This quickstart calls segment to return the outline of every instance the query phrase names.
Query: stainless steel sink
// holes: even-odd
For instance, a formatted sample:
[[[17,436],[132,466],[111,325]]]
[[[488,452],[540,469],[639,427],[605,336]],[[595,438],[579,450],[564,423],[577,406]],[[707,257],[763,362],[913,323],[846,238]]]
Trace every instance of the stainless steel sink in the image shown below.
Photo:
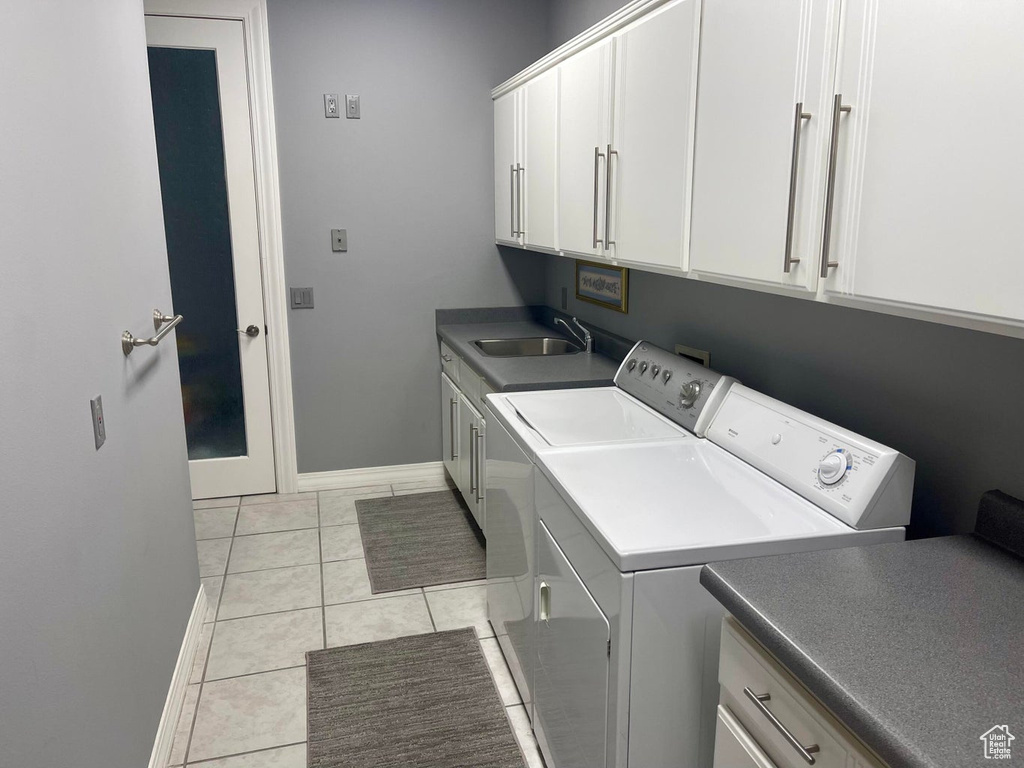
[[[575,354],[583,350],[564,338],[546,337],[531,337],[529,338],[492,339],[484,339],[473,341],[474,345],[485,355],[499,357],[546,356]]]

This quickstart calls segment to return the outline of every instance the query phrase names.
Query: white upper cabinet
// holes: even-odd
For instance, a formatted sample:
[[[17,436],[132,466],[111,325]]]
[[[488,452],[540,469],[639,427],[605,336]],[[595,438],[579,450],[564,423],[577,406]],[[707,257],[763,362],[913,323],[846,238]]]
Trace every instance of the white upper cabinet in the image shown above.
[[[611,145],[606,147],[606,209],[611,212],[603,233],[608,255],[618,261],[683,271],[689,206],[701,6],[700,0],[676,0],[645,16],[615,36],[615,71],[614,126]]]
[[[835,91],[851,109],[839,119],[832,223],[826,289],[829,296],[848,295],[870,302],[953,313],[968,318],[1022,325],[1024,304],[1024,143],[1021,139],[1024,109],[1024,4],[1016,0],[989,0],[983,4],[963,2],[844,0],[841,47]]]
[[[689,270],[706,276],[813,291],[817,287],[823,195],[823,169],[827,160],[835,50],[838,0],[777,0],[759,3],[748,0],[704,0],[693,187]]]
[[[558,172],[558,239],[560,249],[576,254],[590,256],[604,256],[606,149],[610,142],[612,85],[613,39],[605,39],[577,53],[559,65]]]
[[[522,158],[520,180],[523,197],[522,238],[526,248],[556,249],[556,198],[558,79],[558,69],[552,69],[525,84],[522,88],[524,113],[523,117]]]
[[[519,196],[517,158],[517,144],[519,133],[517,126],[519,91],[514,91],[494,100],[494,163],[495,237],[498,242],[521,245],[518,226],[519,212],[518,208]]]

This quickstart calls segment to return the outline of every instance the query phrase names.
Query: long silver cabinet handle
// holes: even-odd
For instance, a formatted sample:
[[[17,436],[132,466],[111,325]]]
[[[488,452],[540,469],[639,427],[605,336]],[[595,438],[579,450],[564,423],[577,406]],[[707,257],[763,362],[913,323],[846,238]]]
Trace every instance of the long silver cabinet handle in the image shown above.
[[[522,222],[523,214],[523,207],[522,203],[523,199],[523,175],[525,170],[518,162],[516,165],[516,207],[517,211],[516,224],[517,236],[522,237],[525,235]]]
[[[803,121],[812,119],[812,114],[803,111],[803,102],[796,104],[794,121],[788,213],[784,262],[784,273],[790,273],[792,265],[800,263],[800,258],[794,258],[792,254],[795,212],[798,176],[799,158]]]
[[[476,464],[475,457],[476,453],[475,449],[476,441],[476,433],[477,429],[474,425],[470,425],[470,482],[470,493],[475,494],[477,489],[476,487],[475,464]]]
[[[153,310],[154,328],[160,329],[153,337],[147,339],[137,338],[128,330],[124,331],[121,338],[122,352],[126,357],[131,354],[135,347],[146,345],[151,346],[156,346],[178,325],[184,320],[181,314],[172,316],[165,315],[159,310]]]
[[[482,430],[478,428],[476,434],[477,443],[476,447],[477,465],[477,483],[476,500],[479,502],[484,500],[484,486],[481,478],[483,465],[484,434]]]
[[[510,167],[510,235],[513,239],[518,236],[516,225],[516,173],[515,166],[513,163]]]
[[[835,190],[836,173],[838,161],[839,121],[841,114],[848,113],[852,110],[852,106],[842,104],[842,94],[835,94],[833,103],[829,158],[821,254],[821,268],[820,275],[823,279],[828,277],[828,269],[840,266],[838,261],[830,261],[829,257]]]
[[[605,156],[600,151],[600,147],[596,146],[594,152],[594,178],[593,201],[593,248],[598,248],[599,244],[603,247],[603,240],[598,238],[598,222],[599,200],[599,177],[600,159]]]
[[[455,461],[458,457],[456,448],[457,442],[456,411],[456,407],[458,402],[457,398],[450,398],[450,439],[451,443],[450,452],[451,460]]]
[[[816,761],[812,754],[820,752],[820,748],[816,743],[805,747],[801,743],[777,717],[763,703],[770,700],[770,694],[756,694],[748,687],[744,687],[744,694],[809,765],[814,765]]]
[[[551,588],[546,582],[540,581],[539,588],[538,612],[540,621],[548,622],[550,617],[551,609]]]
[[[611,237],[611,206],[612,184],[612,156],[618,156],[618,151],[612,149],[612,145],[610,143],[607,147],[605,182],[605,249],[609,248],[616,243]]]

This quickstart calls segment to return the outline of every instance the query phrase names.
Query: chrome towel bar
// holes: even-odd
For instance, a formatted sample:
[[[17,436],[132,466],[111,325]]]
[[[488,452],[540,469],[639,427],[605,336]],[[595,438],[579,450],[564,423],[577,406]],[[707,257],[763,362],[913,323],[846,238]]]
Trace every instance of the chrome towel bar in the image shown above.
[[[167,336],[171,330],[181,323],[183,319],[183,315],[165,315],[158,309],[154,309],[153,314],[154,329],[158,331],[153,337],[146,339],[137,338],[129,331],[125,330],[121,337],[122,351],[125,356],[129,356],[135,347],[144,345],[155,346]]]

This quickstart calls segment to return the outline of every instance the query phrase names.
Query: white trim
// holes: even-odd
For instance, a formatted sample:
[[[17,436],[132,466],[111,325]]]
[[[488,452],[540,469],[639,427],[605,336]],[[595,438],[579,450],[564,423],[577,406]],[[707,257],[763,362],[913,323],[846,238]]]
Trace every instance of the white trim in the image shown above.
[[[445,474],[443,462],[437,461],[413,464],[384,466],[298,474],[298,491],[303,492],[355,487],[426,480],[444,482]]]
[[[492,99],[496,99],[522,85],[527,81],[558,64],[589,45],[615,32],[654,9],[671,0],[634,0],[567,42],[492,90]]]
[[[204,620],[207,614],[208,606],[204,586],[200,585],[179,653],[155,739],[149,762],[149,768],[165,768],[169,762],[177,723],[181,713],[193,664],[198,650]]]
[[[250,88],[250,111],[254,133],[255,174],[257,189],[257,209],[266,324],[270,330],[266,338],[277,493],[295,493],[298,477],[289,339],[287,290],[285,278],[276,135],[266,0],[144,0],[145,14],[241,20],[243,24]]]

